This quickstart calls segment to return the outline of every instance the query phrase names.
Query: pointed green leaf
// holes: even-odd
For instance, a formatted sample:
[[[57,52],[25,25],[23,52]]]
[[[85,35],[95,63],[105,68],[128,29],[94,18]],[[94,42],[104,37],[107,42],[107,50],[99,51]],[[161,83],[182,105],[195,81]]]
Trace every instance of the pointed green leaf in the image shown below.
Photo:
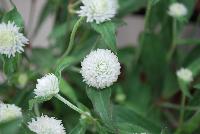
[[[116,53],[117,52],[116,41],[116,26],[113,22],[109,21],[107,22],[105,22],[101,24],[91,23],[92,28],[101,35],[101,36],[107,45],[107,47]]]
[[[101,90],[99,90],[89,87],[86,88],[87,95],[90,99],[91,100],[95,111],[100,117],[107,127],[113,130],[114,132],[114,128],[115,130],[112,120],[113,122],[112,115],[112,105],[110,101],[111,94],[111,90],[112,89],[108,88]]]
[[[15,24],[21,28],[25,27],[24,26],[23,18],[22,17],[18,11],[16,7],[13,8],[13,9],[6,13],[4,15],[2,19],[2,21],[6,23],[10,21],[11,22],[15,22]]]

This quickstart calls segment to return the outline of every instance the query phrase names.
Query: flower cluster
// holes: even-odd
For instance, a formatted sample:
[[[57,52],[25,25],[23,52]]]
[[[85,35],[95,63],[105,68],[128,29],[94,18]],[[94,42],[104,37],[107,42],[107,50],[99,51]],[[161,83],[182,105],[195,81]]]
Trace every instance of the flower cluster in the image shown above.
[[[187,15],[187,11],[188,13],[187,9],[183,4],[179,3],[174,3],[170,5],[168,12],[169,15],[176,18],[179,18]]]
[[[193,81],[193,75],[191,71],[191,70],[183,68],[181,68],[181,69],[176,72],[178,73],[176,73],[178,78],[186,82],[188,82],[188,83]]]
[[[21,108],[20,108],[17,106],[13,104],[0,104],[0,122],[3,122],[11,120],[22,117],[22,115]]]
[[[59,82],[57,77],[53,74],[48,74],[46,75],[40,79],[37,80],[38,84],[36,84],[36,89],[34,89],[34,93],[36,94],[36,98],[39,97],[45,97],[53,95],[56,95],[59,91]]]
[[[102,89],[103,88],[111,86],[114,82],[116,82],[120,73],[120,64],[116,55],[109,50],[105,49],[97,49],[96,51],[92,51],[89,55],[85,56],[87,57],[82,61],[81,66],[82,66],[81,71],[82,76],[85,82],[90,86]]]
[[[25,44],[28,44],[28,40],[23,34],[19,32],[20,28],[15,25],[14,22],[8,22],[8,24],[4,23],[1,23],[0,26],[0,54],[4,54],[8,56],[10,58],[12,56],[14,57],[16,53],[16,52],[20,53],[24,51],[23,46],[25,46]]]
[[[32,121],[27,123],[29,124],[28,125],[29,129],[37,134],[66,134],[64,127],[61,120],[58,120],[53,117],[49,117],[46,115],[44,115],[40,117],[35,118],[37,119],[32,119]]]
[[[81,8],[80,11],[76,12],[80,15],[79,16],[87,17],[87,22],[91,22],[96,21],[97,24],[104,22],[111,19],[112,18],[117,14],[118,5],[118,1],[116,0],[82,0],[83,6],[79,7]]]

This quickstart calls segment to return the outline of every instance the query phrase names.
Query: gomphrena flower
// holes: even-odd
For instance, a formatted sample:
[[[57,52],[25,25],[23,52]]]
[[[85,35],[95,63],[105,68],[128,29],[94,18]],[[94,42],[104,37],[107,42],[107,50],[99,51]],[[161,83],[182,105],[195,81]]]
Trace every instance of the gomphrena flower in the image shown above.
[[[59,82],[57,77],[53,74],[48,74],[46,75],[40,79],[37,80],[38,83],[36,85],[36,89],[34,89],[34,93],[36,94],[36,97],[45,97],[55,95],[59,92]]]
[[[25,44],[28,44],[28,40],[23,34],[19,32],[20,28],[15,25],[14,22],[8,22],[7,24],[5,23],[1,23],[0,26],[0,54],[4,54],[8,56],[10,58],[12,56],[14,57],[16,53],[16,52],[20,53],[24,51],[23,46],[25,46]]]
[[[85,82],[90,86],[102,89],[103,88],[111,86],[114,82],[116,82],[120,73],[120,64],[116,55],[111,52],[110,50],[104,49],[97,49],[96,51],[92,51],[88,56],[87,54],[86,58],[82,61],[81,66],[82,66],[81,71],[82,76]]]
[[[176,74],[177,74],[178,78],[186,82],[188,82],[188,83],[193,81],[193,75],[191,71],[191,70],[183,68],[179,69],[181,70],[178,70]]]
[[[37,134],[66,134],[65,129],[63,125],[61,120],[58,120],[53,117],[49,117],[46,115],[42,115],[41,117],[37,117],[36,119],[33,118],[31,122],[28,122],[28,125],[29,129]]]
[[[170,5],[168,12],[169,15],[176,18],[182,17],[187,15],[187,11],[188,12],[186,7],[181,3],[174,3]]]
[[[3,122],[8,121],[22,117],[22,115],[21,108],[20,108],[17,106],[13,104],[2,104],[4,103],[0,104],[0,122]]]
[[[111,19],[112,18],[117,14],[118,6],[118,1],[116,0],[82,0],[83,6],[80,7],[80,11],[76,12],[80,15],[79,16],[87,17],[87,22],[91,22],[96,21],[97,24],[104,22]]]

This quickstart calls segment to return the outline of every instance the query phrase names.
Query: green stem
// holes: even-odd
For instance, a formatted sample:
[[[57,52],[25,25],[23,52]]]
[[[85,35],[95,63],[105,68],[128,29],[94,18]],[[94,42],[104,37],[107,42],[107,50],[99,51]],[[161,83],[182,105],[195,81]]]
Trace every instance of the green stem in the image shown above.
[[[145,33],[149,31],[148,24],[150,16],[152,5],[151,0],[148,0],[146,13],[145,18],[144,31]],[[144,39],[144,35],[142,35],[142,37],[140,38],[142,38],[139,46],[138,47],[135,57],[136,57],[133,65],[134,66],[138,63],[141,53],[143,45]]]
[[[56,98],[68,106],[72,109],[81,114],[82,115],[83,115],[89,118],[90,120],[95,121],[97,121],[90,115],[86,113],[88,112],[85,112],[70,102],[58,94],[54,96],[56,97]]]
[[[79,6],[81,4],[81,0],[77,0],[75,3],[71,4],[71,7],[74,8],[77,6]]]
[[[177,22],[175,18],[173,20],[172,33],[172,43],[171,47],[167,56],[167,61],[170,61],[173,55],[176,48],[176,44],[177,38],[176,40],[177,36]]]
[[[68,47],[66,51],[63,55],[62,58],[63,56],[63,58],[69,54],[73,47],[74,43],[75,35],[81,23],[83,22],[84,18],[85,17],[81,17],[76,23],[73,28],[70,38],[70,41]]]
[[[37,117],[39,117],[40,116],[39,107],[38,103],[35,103],[34,106],[34,111]]]
[[[181,106],[169,103],[164,103],[160,105],[162,107],[172,109],[178,110],[182,107]],[[200,107],[186,106],[185,105],[184,110],[192,111],[196,111],[200,110]]]
[[[185,108],[184,110],[185,107],[186,97],[182,92],[181,106],[180,112],[179,123],[179,129],[183,128],[182,127],[182,125],[184,120],[184,116]]]

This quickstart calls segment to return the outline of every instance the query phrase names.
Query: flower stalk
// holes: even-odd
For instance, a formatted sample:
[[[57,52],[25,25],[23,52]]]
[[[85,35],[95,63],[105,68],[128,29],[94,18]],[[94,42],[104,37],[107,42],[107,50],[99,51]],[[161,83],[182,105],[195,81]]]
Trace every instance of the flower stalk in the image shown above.
[[[68,106],[72,109],[81,114],[82,115],[83,115],[89,118],[90,119],[94,120],[93,117],[92,117],[88,114],[86,114],[88,113],[84,111],[79,108],[67,100],[60,95],[58,94],[54,96],[56,97],[56,98]]]
[[[83,21],[84,19],[84,17],[81,17],[76,23],[73,28],[70,38],[70,41],[68,47],[66,51],[63,55],[62,58],[63,56],[63,58],[69,54],[73,47],[74,43],[75,35],[79,27]]]

